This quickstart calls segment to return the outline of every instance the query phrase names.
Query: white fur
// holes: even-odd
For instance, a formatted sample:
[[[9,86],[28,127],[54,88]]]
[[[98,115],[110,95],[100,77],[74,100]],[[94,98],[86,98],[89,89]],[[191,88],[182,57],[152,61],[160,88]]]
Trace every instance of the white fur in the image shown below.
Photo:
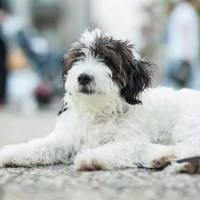
[[[80,41],[82,43],[86,45],[84,46],[88,46],[86,47],[93,45],[97,36],[99,37],[101,34],[102,33],[100,29],[97,28],[92,31],[89,31],[87,28],[81,36]]]
[[[32,140],[30,142],[17,145],[9,145],[0,149],[0,167],[11,164],[23,166],[45,165],[59,163],[74,163],[76,169],[92,168],[98,165],[107,170],[120,169],[131,167],[137,167],[139,163],[147,167],[152,167],[152,162],[163,157],[172,157],[178,159],[190,156],[196,156],[200,155],[200,92],[193,90],[185,89],[178,91],[172,89],[159,87],[155,89],[148,89],[142,93],[141,98],[143,103],[140,105],[129,105],[120,97],[118,86],[114,83],[110,77],[111,73],[110,69],[98,59],[94,59],[91,54],[83,61],[79,61],[69,70],[65,84],[66,94],[64,100],[68,105],[69,109],[63,113],[58,118],[55,128],[49,136],[43,138]],[[90,86],[96,93],[89,95],[84,94],[79,91],[80,87],[77,82],[77,78],[82,73],[86,73],[94,77],[94,81]],[[76,155],[72,154],[76,151]]]

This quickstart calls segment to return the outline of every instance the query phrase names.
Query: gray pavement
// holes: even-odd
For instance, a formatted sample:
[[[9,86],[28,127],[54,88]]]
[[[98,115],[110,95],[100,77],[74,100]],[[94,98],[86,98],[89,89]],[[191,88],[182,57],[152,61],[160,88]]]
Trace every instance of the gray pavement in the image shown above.
[[[46,200],[58,200],[62,199],[71,200],[97,200],[102,199],[109,200],[113,199],[116,200],[120,199],[125,200],[160,200],[195,200],[200,199],[200,175],[171,174],[164,172],[153,172],[145,170],[133,169],[110,172],[77,172],[70,166],[58,165],[56,166],[52,166],[32,168],[14,168],[0,169],[0,200]],[[49,131],[53,128],[55,120],[56,112],[43,112],[30,115],[26,115],[3,112],[0,111],[0,146],[10,143],[18,143],[29,139],[48,134]]]

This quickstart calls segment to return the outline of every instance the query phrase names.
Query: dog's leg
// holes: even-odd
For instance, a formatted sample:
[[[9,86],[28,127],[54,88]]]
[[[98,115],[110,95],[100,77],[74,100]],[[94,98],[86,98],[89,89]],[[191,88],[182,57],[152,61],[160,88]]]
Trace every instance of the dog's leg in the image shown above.
[[[116,143],[109,144],[93,149],[89,149],[83,152],[78,154],[75,158],[74,164],[76,169],[81,170],[106,170],[119,169],[135,167],[142,166],[151,168],[154,167],[160,167],[161,163],[159,163],[159,166],[154,166],[156,161],[158,165],[158,161],[159,159],[163,161],[163,166],[167,162],[171,161],[174,157],[174,147],[170,146],[151,144],[136,144],[132,142],[114,142]]]
[[[66,112],[58,117],[56,125],[53,132],[47,136],[42,138],[32,140],[26,143],[19,144],[13,145],[8,145],[0,148],[0,167],[11,166],[27,166],[29,167],[39,165],[47,165],[59,163],[72,163],[76,152],[79,147],[80,143],[81,135],[76,125],[71,124],[70,120],[72,117],[70,113]]]
[[[0,149],[0,167],[13,166],[25,166],[46,165],[58,163],[64,163],[69,162],[70,158],[70,157],[74,155],[74,147],[69,144],[66,142],[61,138],[57,139],[54,134],[52,134],[48,136],[43,138],[37,139],[32,140],[26,143],[19,144],[13,145],[8,145],[1,148]]]

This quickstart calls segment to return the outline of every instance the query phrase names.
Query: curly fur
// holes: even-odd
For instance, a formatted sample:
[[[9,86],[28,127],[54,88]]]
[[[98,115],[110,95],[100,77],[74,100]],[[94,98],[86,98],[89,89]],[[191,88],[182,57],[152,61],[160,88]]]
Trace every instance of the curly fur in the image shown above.
[[[178,91],[168,88],[159,87],[154,89],[150,88],[155,69],[154,65],[140,58],[136,53],[132,45],[127,41],[116,40],[102,33],[99,29],[91,31],[86,31],[81,37],[80,41],[74,44],[67,54],[64,56],[63,65],[63,76],[66,93],[64,97],[64,107],[59,113],[58,119],[54,130],[48,136],[17,145],[9,145],[0,149],[0,166],[26,166],[47,165],[59,163],[73,163],[75,168],[79,170],[110,170],[141,166],[159,168],[166,165],[166,163],[187,157],[200,155],[200,137],[199,133],[200,129],[199,121],[200,117],[200,92],[186,89]],[[194,169],[188,164],[182,171],[186,169]],[[200,168],[195,166],[195,171]]]

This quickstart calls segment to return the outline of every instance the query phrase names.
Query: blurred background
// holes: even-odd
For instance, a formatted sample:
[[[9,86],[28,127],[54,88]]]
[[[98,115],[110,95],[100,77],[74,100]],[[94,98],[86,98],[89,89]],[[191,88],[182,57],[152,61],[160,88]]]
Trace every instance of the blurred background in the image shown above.
[[[9,132],[24,132],[20,137],[16,136],[15,139],[10,139],[10,142],[15,142],[24,137],[24,139],[29,138],[25,130],[30,133],[30,126],[36,136],[52,126],[56,112],[60,107],[62,103],[63,87],[61,77],[62,68],[60,63],[64,54],[70,48],[71,44],[77,40],[82,32],[88,27],[92,28],[97,27],[110,34],[118,38],[124,39],[128,39],[134,43],[137,50],[143,58],[153,61],[160,69],[160,84],[177,88],[187,87],[191,88],[200,89],[199,38],[199,28],[200,0],[86,0],[0,0],[0,133],[1,141],[7,141],[6,137],[14,138],[13,134],[6,134]],[[54,116],[53,120],[50,116]]]

